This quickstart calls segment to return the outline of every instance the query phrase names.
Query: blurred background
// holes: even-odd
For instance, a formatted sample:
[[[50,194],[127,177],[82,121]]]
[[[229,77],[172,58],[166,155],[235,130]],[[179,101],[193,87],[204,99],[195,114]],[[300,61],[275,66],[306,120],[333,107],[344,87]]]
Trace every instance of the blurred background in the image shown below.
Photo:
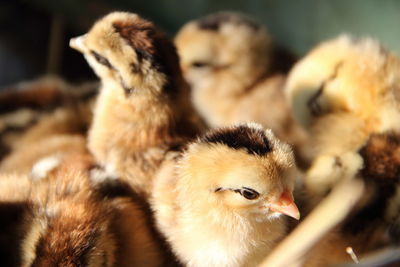
[[[85,33],[96,19],[112,10],[119,10],[135,12],[153,21],[172,37],[186,21],[217,11],[231,10],[244,12],[266,25],[276,42],[292,51],[298,56],[302,56],[312,47],[322,40],[333,37],[343,32],[351,33],[360,36],[371,36],[379,40],[387,47],[400,55],[400,1],[396,0],[294,0],[135,0],[1,0],[0,8],[0,88],[19,81],[32,79],[44,74],[58,74],[73,83],[95,78],[81,55],[68,47],[69,38]]]

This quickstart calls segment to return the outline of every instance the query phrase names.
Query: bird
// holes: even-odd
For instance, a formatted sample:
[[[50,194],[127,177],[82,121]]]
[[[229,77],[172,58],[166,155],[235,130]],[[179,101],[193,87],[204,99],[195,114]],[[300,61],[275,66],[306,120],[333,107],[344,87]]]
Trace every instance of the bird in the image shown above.
[[[310,130],[317,120],[327,114],[342,112],[351,112],[363,120],[368,121],[369,127],[377,131],[384,131],[397,126],[395,122],[399,120],[398,103],[399,97],[400,65],[398,57],[374,39],[367,37],[360,38],[346,34],[343,34],[335,38],[323,42],[315,47],[303,58],[296,63],[288,75],[285,91],[287,98],[296,119],[305,129]]]
[[[297,174],[292,150],[290,146],[276,138],[271,130],[265,130],[260,124],[248,123],[210,130],[187,146],[184,152],[171,155],[169,160],[164,162],[155,179],[153,193],[150,202],[155,214],[156,223],[160,231],[165,236],[181,263],[187,266],[256,266],[288,232],[288,218],[282,213],[299,220],[300,214],[293,198],[293,191]]]
[[[88,139],[88,147],[95,157],[98,163],[105,167],[107,172],[126,180],[134,190],[148,196],[151,194],[153,175],[165,157],[166,152],[176,149],[187,140],[193,138],[202,128],[202,124],[192,107],[188,98],[188,89],[181,72],[179,64],[179,59],[172,41],[151,22],[142,18],[137,14],[125,12],[113,12],[97,20],[87,34],[71,39],[70,46],[83,54],[90,66],[101,80],[101,87],[94,111],[94,118],[89,130]]]
[[[274,53],[276,45],[265,27],[246,15],[234,12],[217,12],[186,23],[179,31],[175,37],[175,41],[181,60],[181,64],[184,76],[190,85],[192,102],[196,109],[205,120],[209,126],[214,127],[226,126],[236,123],[253,121],[273,130],[279,138],[295,146],[299,146],[307,136],[294,119],[287,103],[283,89],[285,81],[285,70],[275,70],[276,62],[281,62],[283,58],[274,60]]]
[[[22,147],[26,147],[48,136],[58,134],[85,134],[91,119],[91,108],[94,97],[97,91],[97,83],[89,82],[78,84],[70,84],[57,76],[44,76],[30,81],[23,81],[0,90],[0,159],[4,158]],[[36,97],[40,94],[40,98]]]
[[[400,79],[400,61],[394,54],[385,48],[377,41],[371,38],[359,38],[349,35],[341,35],[333,39],[322,42],[295,65],[288,75],[285,91],[297,120],[313,138],[309,138],[303,147],[310,167],[305,176],[306,187],[314,194],[323,195],[331,189],[336,182],[344,177],[354,177],[362,167],[363,161],[357,152],[367,141],[372,134],[390,131],[399,131],[399,126],[398,83]]]
[[[132,191],[128,185],[117,179],[107,178],[100,179],[90,175],[97,167],[93,158],[88,154],[77,157],[70,157],[45,176],[33,178],[27,175],[7,174],[0,174],[0,207],[2,231],[0,235],[0,253],[2,257],[2,264],[9,266],[63,266],[67,267],[90,266],[106,267],[121,266],[166,266],[169,262],[163,240],[158,235],[152,224],[151,213],[146,204],[139,196]]]
[[[304,176],[305,191],[310,195],[309,204],[314,207],[343,180],[358,179],[365,183],[365,191],[361,199],[347,217],[335,229],[333,243],[328,235],[313,253],[318,262],[327,260],[334,264],[343,259],[346,246],[351,247],[360,259],[369,253],[387,246],[398,245],[398,207],[397,192],[399,184],[395,174],[398,163],[396,154],[399,137],[399,127],[398,84],[400,76],[399,59],[377,41],[369,37],[359,38],[348,35],[341,35],[333,39],[325,41],[318,45],[294,66],[288,76],[285,92],[297,120],[312,137],[306,141],[310,165]]]
[[[0,165],[0,173],[11,173],[23,175],[23,174],[27,175],[30,174],[34,166],[44,158],[50,159],[50,165],[57,164],[65,156],[78,153],[83,153],[87,151],[86,144],[87,141],[85,136],[77,134],[56,134],[54,135],[46,136],[35,142],[26,145],[16,149],[3,159]]]

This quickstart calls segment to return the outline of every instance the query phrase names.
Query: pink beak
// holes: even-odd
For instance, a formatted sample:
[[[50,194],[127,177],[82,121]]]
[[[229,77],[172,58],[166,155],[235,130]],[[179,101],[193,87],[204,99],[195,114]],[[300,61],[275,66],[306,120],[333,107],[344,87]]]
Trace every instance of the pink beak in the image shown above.
[[[292,195],[289,191],[285,190],[281,195],[278,200],[270,205],[270,210],[284,214],[294,218],[298,220],[300,219],[300,213],[295,203]]]

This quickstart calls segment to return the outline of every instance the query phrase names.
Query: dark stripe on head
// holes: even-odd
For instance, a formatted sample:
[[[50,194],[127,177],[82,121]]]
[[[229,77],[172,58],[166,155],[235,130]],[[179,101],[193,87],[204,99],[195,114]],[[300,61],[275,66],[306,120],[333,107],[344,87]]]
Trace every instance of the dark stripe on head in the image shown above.
[[[256,22],[250,18],[241,14],[237,13],[225,12],[220,12],[218,13],[212,14],[198,20],[197,22],[200,29],[216,31],[218,31],[221,26],[222,25],[226,23],[231,23],[237,25],[244,25],[256,31],[260,28],[260,25]]]
[[[166,76],[175,77],[181,75],[179,64],[179,59],[174,45],[165,34],[160,31],[150,22],[140,18],[133,21],[126,20],[116,21],[112,24],[115,30],[127,43],[136,52],[138,63],[139,64],[146,60],[151,63],[151,67],[162,73],[166,74]],[[131,70],[135,73],[136,68]]]
[[[222,144],[234,149],[243,149],[250,154],[254,154],[262,156],[272,151],[272,147],[268,139],[263,130],[242,125],[234,127],[218,129],[210,132],[200,139],[201,142],[208,143]]]

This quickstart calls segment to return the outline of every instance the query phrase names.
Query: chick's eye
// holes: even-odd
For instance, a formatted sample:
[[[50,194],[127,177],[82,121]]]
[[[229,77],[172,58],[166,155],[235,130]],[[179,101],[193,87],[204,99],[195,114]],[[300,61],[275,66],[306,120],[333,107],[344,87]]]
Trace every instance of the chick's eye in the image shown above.
[[[259,193],[256,191],[250,188],[243,188],[241,189],[240,189],[239,193],[244,197],[247,199],[252,200],[257,199],[259,197]]]
[[[96,52],[95,51],[91,51],[91,53],[99,64],[103,65],[110,69],[114,69],[114,68],[111,64],[107,59]]]
[[[197,61],[196,61],[192,63],[191,66],[197,68],[201,68],[209,66],[209,63]]]

